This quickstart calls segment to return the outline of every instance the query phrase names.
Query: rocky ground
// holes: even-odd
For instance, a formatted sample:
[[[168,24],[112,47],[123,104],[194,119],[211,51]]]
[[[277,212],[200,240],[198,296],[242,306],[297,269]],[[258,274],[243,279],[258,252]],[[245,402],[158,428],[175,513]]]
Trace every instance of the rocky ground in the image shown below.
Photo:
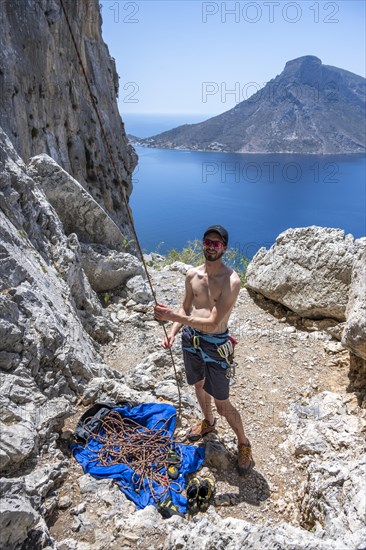
[[[58,494],[59,507],[51,518],[51,533],[61,544],[61,549],[114,548],[126,547],[151,548],[164,545],[168,548],[184,548],[192,531],[197,525],[204,532],[204,516],[209,519],[210,530],[223,529],[222,520],[229,530],[234,517],[256,526],[275,527],[285,523],[315,532],[323,529],[321,518],[307,510],[306,503],[314,497],[309,488],[309,463],[313,455],[322,454],[319,450],[295,438],[303,428],[301,417],[308,417],[309,407],[314,425],[311,429],[315,434],[324,416],[319,407],[325,403],[326,415],[334,415],[336,406],[356,420],[357,426],[342,443],[344,449],[355,447],[352,458],[358,458],[361,432],[365,425],[365,410],[360,408],[355,395],[347,392],[349,364],[349,353],[327,332],[336,330],[332,321],[305,321],[282,307],[242,289],[231,319],[230,330],[239,342],[236,351],[237,370],[231,389],[232,400],[242,416],[247,434],[251,441],[256,465],[252,473],[240,478],[235,469],[235,437],[223,418],[219,419],[217,435],[206,436],[204,443],[208,452],[206,465],[199,475],[210,475],[216,482],[216,496],[208,512],[187,520],[176,518],[163,521],[152,507],[136,513],[133,506],[109,480],[97,482],[88,476],[83,476],[81,468],[72,458],[68,460],[69,475]],[[117,296],[112,296],[107,308],[114,322],[118,321],[119,332],[114,341],[103,347],[105,362],[125,375],[126,384],[139,392],[149,392],[151,400],[170,402],[177,405],[177,392],[169,354],[160,347],[164,329],[153,320],[152,309]],[[177,307],[184,292],[184,267],[176,269],[151,270],[158,301]],[[176,432],[176,438],[180,441],[189,427],[199,416],[192,389],[185,381],[178,337],[173,349],[182,391],[183,405],[181,423]],[[65,432],[64,452],[67,447],[68,428],[73,429],[83,409],[79,408],[75,416],[68,421]],[[175,525],[183,522],[186,530],[181,541],[178,536]],[[317,405],[316,397],[320,395],[321,399]]]

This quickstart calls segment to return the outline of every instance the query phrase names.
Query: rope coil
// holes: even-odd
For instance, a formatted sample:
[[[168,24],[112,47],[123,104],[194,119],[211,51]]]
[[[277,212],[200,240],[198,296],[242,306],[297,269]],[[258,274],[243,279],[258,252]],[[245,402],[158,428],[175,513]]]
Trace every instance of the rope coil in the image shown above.
[[[112,411],[100,420],[97,431],[91,431],[86,446],[89,452],[96,457],[91,461],[103,466],[111,466],[119,464],[124,464],[130,467],[134,472],[131,480],[136,492],[140,492],[147,485],[153,498],[158,503],[170,490],[181,494],[183,487],[177,482],[168,477],[169,453],[173,448],[181,458],[180,448],[175,446],[173,436],[167,432],[165,426],[175,415],[167,419],[160,428],[155,427],[159,422],[151,428],[143,426],[128,418],[122,418],[118,412]],[[92,440],[102,445],[99,449],[94,449],[89,446]],[[154,482],[158,485],[158,489],[154,486]]]
[[[125,187],[116,166],[113,155],[98,108],[96,99],[92,91],[91,85],[84,66],[79,49],[74,36],[69,18],[63,0],[60,0],[60,4],[62,8],[72,41],[74,45],[80,66],[89,92],[90,98],[98,120],[101,130],[102,138],[115,175],[116,180],[121,187],[122,191],[122,195],[127,215],[134,237],[147,279],[153,298],[155,305],[158,305],[157,299],[143,254],[128,203],[126,195]],[[181,396],[176,366],[171,348],[168,348],[174,371],[178,394],[178,410],[177,421],[180,420],[182,407]],[[168,339],[168,333],[163,323],[162,326],[166,339]]]

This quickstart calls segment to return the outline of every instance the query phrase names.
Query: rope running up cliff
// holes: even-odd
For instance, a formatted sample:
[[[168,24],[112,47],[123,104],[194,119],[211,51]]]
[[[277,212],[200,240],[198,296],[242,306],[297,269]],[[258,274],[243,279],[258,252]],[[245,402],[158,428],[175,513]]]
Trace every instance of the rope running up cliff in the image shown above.
[[[129,222],[132,229],[138,250],[147,278],[155,304],[158,304],[155,291],[153,287],[138,237],[128,203],[124,186],[116,166],[111,148],[104,127],[94,95],[92,91],[91,85],[84,66],[79,49],[74,36],[71,25],[65,6],[64,1],[60,0],[60,2],[70,34],[86,84],[88,89],[91,101],[100,125],[102,137],[117,181],[121,187],[124,202]],[[174,370],[178,393],[178,413],[177,420],[179,420],[181,416],[181,395],[176,367],[171,348],[168,348],[169,350],[171,360]],[[168,338],[166,327],[162,323],[162,327],[166,338]]]

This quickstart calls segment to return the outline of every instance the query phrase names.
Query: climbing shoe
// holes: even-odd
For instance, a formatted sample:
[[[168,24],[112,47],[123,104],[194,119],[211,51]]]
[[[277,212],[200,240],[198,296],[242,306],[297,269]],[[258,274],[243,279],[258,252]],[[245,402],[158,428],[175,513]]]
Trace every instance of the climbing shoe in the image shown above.
[[[170,496],[167,496],[163,501],[157,504],[156,503],[156,507],[159,512],[162,516],[164,519],[169,518],[173,516],[174,515],[178,515],[184,518],[184,514],[181,513],[176,505],[175,506],[171,500]]]
[[[170,464],[180,465],[181,463],[181,458],[177,452],[172,449],[170,450],[169,451],[167,457],[167,463]]]
[[[199,478],[194,478],[192,479],[191,479],[187,487],[186,493],[187,497],[188,507],[188,512],[192,514],[196,513],[198,510],[198,503],[197,501],[200,483],[201,482],[197,479]]]
[[[215,488],[213,480],[207,477],[202,479],[199,486],[198,491],[197,502],[199,511],[203,512],[207,511],[209,504],[210,500],[214,494]]]
[[[238,459],[237,468],[240,475],[245,475],[249,473],[255,465],[255,462],[252,456],[251,447],[249,440],[248,439],[248,443],[238,445]]]
[[[194,441],[198,441],[200,439],[204,436],[208,434],[216,431],[215,424],[216,426],[216,419],[215,419],[213,424],[212,425],[205,419],[203,419],[192,427],[188,433],[187,435],[187,439],[192,442]]]
[[[167,473],[170,478],[174,480],[178,478],[179,476],[181,464],[181,457],[175,450],[171,449],[170,449],[167,455],[166,461],[168,465],[167,468]]]

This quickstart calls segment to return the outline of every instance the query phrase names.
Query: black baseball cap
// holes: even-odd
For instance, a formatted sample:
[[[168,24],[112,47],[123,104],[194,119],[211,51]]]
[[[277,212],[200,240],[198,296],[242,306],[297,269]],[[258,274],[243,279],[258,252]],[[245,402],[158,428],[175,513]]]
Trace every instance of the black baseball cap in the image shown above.
[[[203,238],[205,238],[207,234],[211,233],[213,232],[218,234],[222,239],[225,246],[227,246],[229,237],[226,229],[220,225],[214,225],[209,227],[208,227],[205,232]]]

